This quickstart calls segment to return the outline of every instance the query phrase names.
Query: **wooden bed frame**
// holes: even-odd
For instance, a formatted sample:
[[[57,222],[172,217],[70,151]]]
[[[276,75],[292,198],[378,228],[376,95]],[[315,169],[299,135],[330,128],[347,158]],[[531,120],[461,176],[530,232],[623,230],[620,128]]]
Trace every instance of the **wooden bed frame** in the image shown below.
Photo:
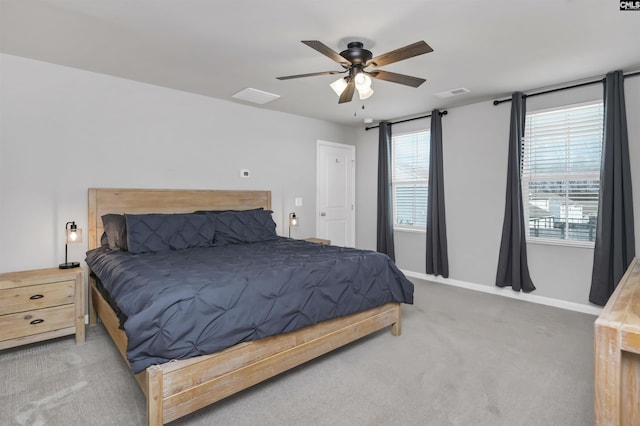
[[[236,345],[225,350],[212,354],[150,366],[145,371],[134,375],[147,398],[147,425],[162,425],[199,409],[385,327],[390,326],[393,336],[401,335],[401,309],[399,303],[390,303],[383,306],[347,316],[327,321],[292,332]],[[103,230],[101,216],[108,213],[185,213],[197,210],[271,208],[271,191],[172,190],[154,189],[99,189],[89,188],[88,193],[88,228],[89,250],[98,247]],[[97,289],[95,279],[89,277],[89,316],[91,324],[95,324],[99,316],[126,362],[127,337],[123,330],[119,329],[119,319]]]

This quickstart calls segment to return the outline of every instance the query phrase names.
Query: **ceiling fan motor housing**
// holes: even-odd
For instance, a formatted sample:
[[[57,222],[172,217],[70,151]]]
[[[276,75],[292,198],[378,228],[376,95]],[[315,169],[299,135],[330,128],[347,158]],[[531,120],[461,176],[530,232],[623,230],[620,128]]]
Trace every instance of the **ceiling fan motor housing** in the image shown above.
[[[339,54],[346,59],[354,65],[363,65],[373,58],[371,51],[363,48],[363,43],[359,42],[349,42],[346,49]]]

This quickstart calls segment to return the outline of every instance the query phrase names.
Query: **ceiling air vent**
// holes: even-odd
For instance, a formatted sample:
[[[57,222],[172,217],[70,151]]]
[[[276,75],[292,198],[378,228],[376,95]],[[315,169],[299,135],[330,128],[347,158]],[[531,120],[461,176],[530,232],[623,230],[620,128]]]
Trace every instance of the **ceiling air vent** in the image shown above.
[[[434,95],[440,98],[447,98],[464,94],[469,93],[471,91],[465,88],[457,88],[455,89],[449,90],[438,93]]]
[[[233,95],[232,98],[241,100],[257,104],[265,104],[277,99],[281,96],[253,88],[247,88]]]

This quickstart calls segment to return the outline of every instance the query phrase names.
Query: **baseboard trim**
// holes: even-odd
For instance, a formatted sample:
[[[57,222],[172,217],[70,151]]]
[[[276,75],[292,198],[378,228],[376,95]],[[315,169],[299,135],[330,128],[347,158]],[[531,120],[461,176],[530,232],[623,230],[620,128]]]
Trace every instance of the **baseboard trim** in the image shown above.
[[[537,295],[530,293],[516,292],[509,288],[502,288],[495,286],[490,286],[431,275],[410,271],[403,270],[402,272],[407,276],[435,283],[448,285],[500,296],[564,309],[599,316],[602,311],[601,307],[576,303]]]

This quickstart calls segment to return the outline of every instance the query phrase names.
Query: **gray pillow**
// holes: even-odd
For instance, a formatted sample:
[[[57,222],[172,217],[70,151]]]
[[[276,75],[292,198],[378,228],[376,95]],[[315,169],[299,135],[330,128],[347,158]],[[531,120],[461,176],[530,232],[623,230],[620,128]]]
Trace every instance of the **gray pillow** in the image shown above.
[[[256,210],[238,211],[227,211],[219,213],[209,213],[208,216],[215,217],[216,225],[216,230],[214,242],[216,246],[231,244],[251,243],[278,239],[276,231],[276,225],[273,219],[271,210],[255,209]]]
[[[118,214],[107,214],[102,216],[104,231],[107,237],[108,246],[112,250],[122,250],[127,251],[127,237],[126,224],[124,215]]]
[[[209,247],[213,245],[216,223],[209,215],[189,214],[125,214],[127,238],[127,245],[129,253],[139,253],[156,252],[168,250],[176,250],[197,247]]]

